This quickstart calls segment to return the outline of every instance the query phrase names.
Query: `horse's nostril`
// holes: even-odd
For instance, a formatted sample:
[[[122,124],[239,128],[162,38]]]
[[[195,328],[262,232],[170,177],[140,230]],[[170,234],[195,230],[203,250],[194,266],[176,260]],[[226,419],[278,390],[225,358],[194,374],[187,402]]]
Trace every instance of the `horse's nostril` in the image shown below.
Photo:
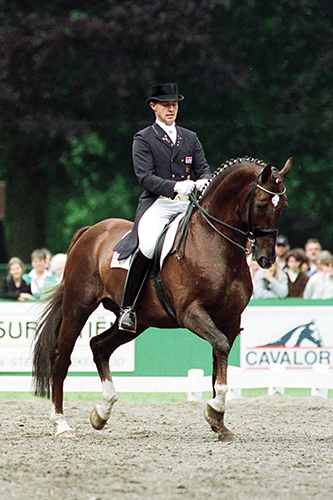
[[[265,269],[269,267],[270,267],[270,265],[269,260],[265,257],[259,257],[258,262],[259,266]]]

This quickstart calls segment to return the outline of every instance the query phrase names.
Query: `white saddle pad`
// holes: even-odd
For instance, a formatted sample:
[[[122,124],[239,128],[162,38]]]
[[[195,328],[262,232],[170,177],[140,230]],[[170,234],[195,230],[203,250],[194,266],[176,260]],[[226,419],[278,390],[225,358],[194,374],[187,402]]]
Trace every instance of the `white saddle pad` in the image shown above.
[[[171,224],[167,231],[164,241],[162,250],[160,258],[160,269],[162,269],[164,261],[167,256],[171,250],[174,242],[178,227],[185,214],[184,213],[180,213]],[[122,260],[119,260],[119,253],[114,251],[110,266],[112,268],[120,268],[128,270],[132,256]]]

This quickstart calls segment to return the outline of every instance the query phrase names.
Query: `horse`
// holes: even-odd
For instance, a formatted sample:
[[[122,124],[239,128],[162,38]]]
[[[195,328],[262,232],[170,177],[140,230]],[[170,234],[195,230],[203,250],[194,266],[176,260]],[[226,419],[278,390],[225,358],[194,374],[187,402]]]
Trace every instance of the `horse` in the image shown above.
[[[151,279],[147,279],[141,291],[136,307],[138,327],[135,333],[118,330],[117,318],[111,327],[91,339],[90,345],[102,387],[102,401],[94,406],[90,418],[93,427],[99,431],[106,425],[117,397],[109,366],[110,355],[120,346],[134,339],[149,327],[172,329],[184,327],[211,344],[213,353],[212,398],[207,401],[204,417],[220,441],[228,442],[236,439],[235,434],[225,426],[224,419],[226,405],[228,353],[241,330],[241,315],[252,295],[252,282],[246,258],[250,241],[253,256],[262,268],[268,268],[275,262],[275,245],[278,223],[287,203],[284,181],[292,167],[292,158],[288,159],[281,170],[254,158],[247,157],[230,160],[216,170],[204,191],[197,198],[191,197],[192,211],[188,221],[182,255],[172,250],[166,258],[161,271],[164,289],[175,314],[169,314],[158,299]],[[52,403],[51,420],[55,426],[55,436],[70,437],[74,435],[63,414],[63,386],[71,361],[71,354],[82,329],[92,312],[101,304],[118,317],[127,270],[110,267],[112,249],[131,228],[133,223],[119,219],[108,219],[77,231],[70,244],[63,279],[46,307],[37,329],[33,354],[33,370],[36,395],[49,396],[52,388]],[[173,249],[177,246],[179,235],[177,235]]]

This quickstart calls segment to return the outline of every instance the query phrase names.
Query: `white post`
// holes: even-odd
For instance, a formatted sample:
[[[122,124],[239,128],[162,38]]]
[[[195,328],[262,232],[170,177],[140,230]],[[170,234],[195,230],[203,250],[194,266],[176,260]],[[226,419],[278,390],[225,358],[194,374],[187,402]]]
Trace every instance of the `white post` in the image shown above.
[[[277,393],[284,395],[284,386],[281,386],[281,375],[283,375],[285,371],[285,367],[280,364],[275,363],[270,365],[269,371],[270,375],[269,383],[268,392],[269,395],[273,395]]]
[[[242,381],[241,383],[242,376],[242,371],[240,367],[238,367],[230,365],[229,367],[228,365],[228,391],[226,397],[227,400],[229,400],[242,397],[241,396]]]
[[[311,396],[318,396],[327,399],[328,397],[327,376],[329,372],[329,366],[316,363],[312,368],[312,381]]]
[[[188,372],[188,381],[189,387],[187,395],[187,401],[198,401],[202,400],[202,392],[201,392],[203,384],[204,375],[204,371],[201,369],[190,369]]]

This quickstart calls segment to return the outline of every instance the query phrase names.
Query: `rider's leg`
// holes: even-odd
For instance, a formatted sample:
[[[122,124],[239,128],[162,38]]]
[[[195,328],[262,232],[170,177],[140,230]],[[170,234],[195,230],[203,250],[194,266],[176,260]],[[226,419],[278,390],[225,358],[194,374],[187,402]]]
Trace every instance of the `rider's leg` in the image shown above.
[[[188,206],[188,201],[181,201],[162,198],[158,198],[150,208],[144,213],[139,222],[138,229],[139,247],[142,253],[147,257],[151,259],[153,258],[157,240],[166,224],[167,224],[173,215],[183,212],[185,212]]]
[[[153,257],[157,240],[165,225],[174,214],[185,211],[189,203],[159,198],[146,211],[140,219],[138,228],[139,248],[135,253],[131,262],[126,281],[124,291],[121,307],[121,314],[118,325],[119,329],[134,332],[136,331],[136,315],[134,311],[135,305],[140,292],[146,278],[150,261]]]
[[[137,327],[136,316],[134,309],[138,297],[147,275],[150,262],[150,259],[144,256],[138,248],[134,254],[128,272],[125,284],[121,307],[121,314],[119,319],[118,328],[121,330],[132,332],[136,332],[136,325]]]

